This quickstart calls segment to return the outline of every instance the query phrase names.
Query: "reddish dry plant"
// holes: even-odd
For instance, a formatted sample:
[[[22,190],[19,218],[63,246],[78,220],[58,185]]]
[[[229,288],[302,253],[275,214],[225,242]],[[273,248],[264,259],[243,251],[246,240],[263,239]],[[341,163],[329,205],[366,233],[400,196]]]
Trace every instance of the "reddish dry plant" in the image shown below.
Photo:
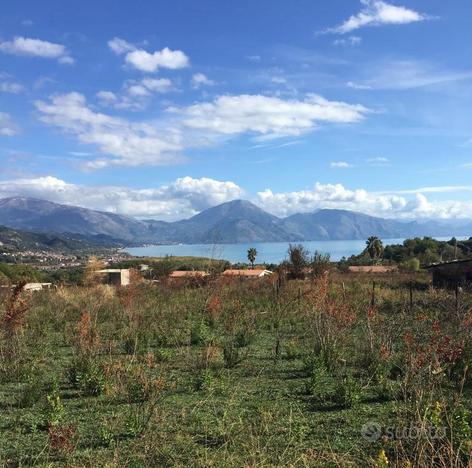
[[[92,354],[99,347],[100,343],[100,338],[96,329],[92,321],[90,313],[84,310],[76,326],[77,334],[77,343],[80,351],[85,354]]]
[[[72,425],[61,425],[51,424],[48,428],[49,444],[50,448],[54,451],[64,453],[72,453],[75,448],[75,443],[76,427]]]
[[[224,325],[225,330],[230,333],[234,332],[243,315],[243,306],[241,300],[237,299],[232,300],[232,305],[229,312],[226,317]]]
[[[130,282],[127,286],[119,288],[119,292],[118,296],[122,305],[128,314],[132,312],[138,295],[139,290],[139,286],[142,282],[142,278],[138,272],[138,271],[134,269],[130,269]]]
[[[380,346],[379,350],[380,358],[384,361],[388,361],[390,358],[392,354],[391,351],[385,343],[381,343]]]
[[[217,295],[212,295],[209,300],[208,300],[206,305],[205,310],[209,317],[213,324],[214,323],[215,323],[218,318],[220,314],[221,306],[221,300],[219,296]]]
[[[7,337],[11,337],[17,334],[17,333],[23,326],[29,306],[28,302],[22,294],[26,282],[20,282],[14,289],[6,304],[6,310],[1,322],[4,333]]]
[[[464,351],[465,343],[463,338],[456,338],[442,333],[441,327],[438,321],[433,321],[426,340],[422,342],[410,332],[405,333],[404,340],[411,367],[417,370],[434,363],[437,368],[441,368],[444,365],[452,365],[458,361]]]

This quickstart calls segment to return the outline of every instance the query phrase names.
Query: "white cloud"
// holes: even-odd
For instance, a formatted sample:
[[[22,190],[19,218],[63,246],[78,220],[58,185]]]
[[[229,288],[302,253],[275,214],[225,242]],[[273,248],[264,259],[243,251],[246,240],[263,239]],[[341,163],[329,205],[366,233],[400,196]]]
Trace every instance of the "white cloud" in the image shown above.
[[[115,103],[118,99],[114,92],[103,90],[102,90],[96,93],[96,98],[104,104],[106,104]]]
[[[362,90],[369,90],[373,88],[369,85],[357,83],[350,81],[349,80],[346,84],[346,86],[353,89]]]
[[[339,39],[337,39],[333,41],[333,45],[340,46],[351,46],[351,47],[359,45],[362,43],[362,38],[358,36],[348,36],[350,37]]]
[[[120,38],[116,37],[108,41],[109,48],[117,55],[125,55],[125,63],[143,72],[156,72],[159,68],[172,69],[179,69],[188,67],[190,63],[189,59],[185,53],[179,50],[172,50],[167,47],[161,50],[150,53],[143,49],[138,48],[134,45]]]
[[[437,218],[445,219],[454,218],[472,218],[472,202],[468,201],[447,200],[429,201],[425,195],[427,188],[408,191],[399,191],[395,193],[381,192],[369,192],[364,189],[351,190],[340,184],[324,184],[316,183],[313,189],[294,192],[275,193],[269,189],[258,192],[256,202],[264,209],[278,216],[286,216],[301,212],[311,212],[318,209],[343,209],[360,212],[375,216],[398,219]],[[461,187],[455,187],[453,191],[460,191]],[[442,189],[437,187],[438,192]]]
[[[75,92],[63,95],[54,95],[49,102],[39,101],[34,102],[40,114],[40,119],[47,124],[55,126],[70,134],[76,136],[81,143],[95,146],[104,156],[100,159],[87,162],[86,167],[96,169],[112,165],[132,166],[145,164],[150,165],[160,165],[173,164],[180,161],[181,141],[180,132],[172,128],[159,129],[146,123],[133,122],[93,111],[87,104],[84,96]]]
[[[339,168],[344,169],[353,167],[352,165],[347,162],[343,161],[338,161],[334,162],[331,162],[330,165],[331,168]]]
[[[113,107],[117,109],[142,110],[149,104],[154,93],[165,93],[175,90],[171,80],[164,78],[159,79],[151,78],[144,78],[140,80],[127,80],[123,87],[123,92],[119,95],[107,90],[99,91],[96,95],[100,105]]]
[[[136,48],[135,46],[120,38],[116,37],[108,41],[108,45],[109,47],[115,54],[120,55],[135,50]]]
[[[88,186],[72,184],[51,176],[0,181],[0,197],[25,196],[40,198],[59,203],[75,205],[133,216],[170,220],[175,220],[189,217],[207,208],[235,199],[244,197],[244,190],[234,182],[202,178],[182,177],[170,183],[154,188],[135,189],[117,186]],[[406,220],[420,218],[472,218],[472,202],[451,200],[431,201],[424,194],[428,188],[401,191],[397,193],[377,192],[370,192],[364,189],[349,189],[340,184],[324,184],[316,183],[312,189],[292,192],[276,193],[269,189],[259,192],[253,201],[262,208],[280,217],[322,209],[345,209],[382,217]],[[471,186],[464,187],[430,187],[430,192],[472,190]]]
[[[367,158],[366,161],[369,164],[375,166],[384,166],[388,164],[389,163],[389,159],[385,157],[374,157],[370,158]]]
[[[264,139],[285,136],[295,136],[314,129],[320,123],[355,123],[363,120],[368,111],[364,106],[348,104],[343,102],[329,101],[318,95],[310,94],[303,100],[284,100],[279,98],[260,95],[253,95],[219,96],[212,102],[199,103],[185,108],[171,110],[182,114],[184,123],[187,127],[218,135],[235,135],[245,133],[255,133]]]
[[[14,123],[9,114],[2,112],[0,112],[0,136],[13,136],[19,133],[19,127]]]
[[[211,86],[215,84],[215,82],[202,73],[197,73],[192,76],[191,83],[193,88],[197,89],[203,86]]]
[[[390,4],[381,0],[360,0],[363,7],[359,13],[352,16],[338,27],[331,28],[326,32],[345,34],[366,26],[373,26],[397,24],[405,24],[422,21],[429,18],[425,15],[402,6],[398,6]]]
[[[287,83],[287,79],[284,77],[278,76],[274,76],[272,77],[271,78],[271,82],[277,84],[283,84]]]
[[[179,50],[172,50],[167,47],[161,50],[150,53],[142,49],[138,49],[127,53],[125,59],[126,63],[143,72],[156,72],[159,68],[174,69],[181,69],[189,66],[189,60],[185,53]]]
[[[403,90],[443,85],[460,81],[472,79],[472,71],[468,70],[452,70],[442,69],[434,64],[429,63],[425,61],[407,60],[386,60],[367,66],[363,66],[363,71],[360,79],[355,82],[349,81],[346,86],[356,89],[380,89]]]
[[[63,64],[73,64],[74,60],[69,54],[65,46],[38,39],[20,37],[16,37],[11,41],[0,42],[0,51],[9,54],[23,56],[40,57],[50,59],[56,59]]]
[[[219,181],[208,178],[195,179],[190,177],[180,178],[171,183],[157,188],[135,189],[112,186],[87,186],[71,184],[55,177],[48,176],[35,178],[0,181],[0,198],[15,196],[29,196],[48,200],[58,203],[74,205],[132,216],[149,217],[168,220],[187,218],[207,208],[243,196],[243,190],[233,182],[227,181]]]
[[[13,82],[0,82],[0,92],[10,93],[14,94],[18,94],[22,92],[25,88],[23,86],[17,83]]]
[[[160,165],[177,163],[183,160],[182,152],[187,148],[210,146],[240,134],[252,134],[256,140],[262,141],[287,136],[295,136],[312,130],[324,123],[355,123],[364,119],[369,110],[362,106],[327,100],[315,94],[307,95],[304,100],[287,100],[259,95],[221,96],[210,102],[205,102],[182,108],[168,108],[164,117],[151,123],[131,121],[96,111],[88,105],[83,95],[73,92],[68,94],[51,96],[49,101],[36,101],[35,105],[43,122],[55,126],[76,137],[80,143],[92,145],[103,157],[85,163],[86,168],[97,169],[112,165],[136,166],[141,165]],[[116,108],[139,109],[148,103],[153,92],[163,92],[171,87],[170,80],[145,78],[138,81],[130,81],[126,83],[123,94],[119,95],[107,90],[98,91],[96,97],[100,105]]]

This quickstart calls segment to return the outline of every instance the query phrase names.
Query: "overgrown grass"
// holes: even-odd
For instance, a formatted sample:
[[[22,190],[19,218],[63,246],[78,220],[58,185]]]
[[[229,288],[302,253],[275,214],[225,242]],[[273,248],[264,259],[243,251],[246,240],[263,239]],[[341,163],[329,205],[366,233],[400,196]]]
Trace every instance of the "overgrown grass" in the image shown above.
[[[106,286],[68,288],[4,298],[0,311],[2,330],[0,346],[0,460],[10,466],[466,466],[472,438],[469,364],[472,357],[472,294],[464,293],[457,308],[453,293],[430,289],[426,277],[389,276],[382,278],[336,274],[307,281],[278,282],[273,278],[264,281],[216,280],[208,284],[151,285],[140,282],[119,290]],[[415,279],[411,308],[409,284]],[[372,282],[375,278],[376,288],[372,298]],[[22,317],[12,324],[8,317]]]

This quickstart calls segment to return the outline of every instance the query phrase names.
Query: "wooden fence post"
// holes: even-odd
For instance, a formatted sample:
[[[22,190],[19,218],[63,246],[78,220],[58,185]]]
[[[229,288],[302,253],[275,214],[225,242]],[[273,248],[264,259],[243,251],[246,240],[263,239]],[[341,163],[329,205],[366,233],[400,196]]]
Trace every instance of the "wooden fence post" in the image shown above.
[[[455,308],[456,314],[458,313],[459,309],[459,302],[460,290],[459,285],[456,281],[455,290]]]
[[[375,292],[376,284],[374,280],[372,283],[372,293],[371,302],[371,306],[374,307],[376,302],[376,296],[375,298],[376,290]]]

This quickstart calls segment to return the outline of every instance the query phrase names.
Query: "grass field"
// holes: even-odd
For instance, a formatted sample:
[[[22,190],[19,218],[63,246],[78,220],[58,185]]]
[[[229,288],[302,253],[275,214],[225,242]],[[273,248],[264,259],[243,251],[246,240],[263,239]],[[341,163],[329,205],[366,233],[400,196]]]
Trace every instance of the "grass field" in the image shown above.
[[[104,286],[66,288],[29,295],[21,292],[2,298],[2,338],[0,350],[0,460],[7,466],[377,466],[468,466],[472,438],[469,364],[472,358],[472,293],[463,293],[457,300],[451,291],[432,290],[427,276],[386,275],[379,277],[333,273],[313,280],[281,282],[274,277],[263,281],[211,280],[207,282],[151,285],[139,281],[122,290]],[[376,281],[374,296],[372,280]]]

